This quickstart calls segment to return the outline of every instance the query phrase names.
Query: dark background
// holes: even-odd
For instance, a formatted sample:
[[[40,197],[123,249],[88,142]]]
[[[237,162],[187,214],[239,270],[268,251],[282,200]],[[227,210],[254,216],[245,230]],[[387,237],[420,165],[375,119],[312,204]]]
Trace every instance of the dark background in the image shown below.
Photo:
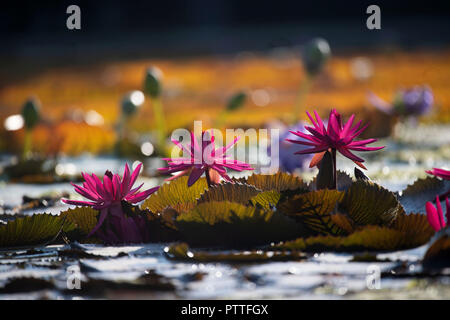
[[[450,41],[450,16],[447,1],[411,1],[401,0],[369,1],[361,0],[327,1],[320,0],[306,1],[295,1],[193,0],[165,0],[155,1],[133,0],[123,1],[89,0],[35,1],[3,1],[0,10],[0,57],[68,57],[75,60],[88,56],[110,55],[119,56],[171,56],[226,53],[248,50],[266,50],[274,47],[298,45],[313,37],[320,36],[328,39],[334,49],[388,46],[415,47],[420,46],[446,46]],[[366,27],[366,9],[371,3],[381,6],[382,30],[369,31]],[[72,4],[80,5],[82,30],[78,31],[66,29],[66,8]]]

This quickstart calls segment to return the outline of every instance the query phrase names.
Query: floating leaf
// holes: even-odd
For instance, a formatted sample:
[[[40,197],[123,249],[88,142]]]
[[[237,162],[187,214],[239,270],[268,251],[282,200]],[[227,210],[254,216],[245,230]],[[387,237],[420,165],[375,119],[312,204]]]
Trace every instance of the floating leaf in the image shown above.
[[[47,214],[34,214],[34,215],[9,221],[6,225],[0,225],[0,247],[24,246],[42,244],[56,237],[63,226],[64,220],[58,216]],[[73,224],[65,222],[63,231],[68,232],[76,228]]]
[[[450,267],[450,235],[446,234],[441,235],[443,236],[438,237],[436,241],[433,242],[426,252],[423,260],[423,264],[424,268],[431,269],[439,269],[446,268]]]
[[[171,207],[180,212],[187,211],[195,206],[197,200],[207,187],[206,178],[200,178],[195,184],[188,188],[187,184],[188,176],[184,176],[163,185],[161,187],[158,191],[150,196],[141,206],[142,208],[147,209],[155,213],[162,212],[166,207]]]
[[[300,178],[284,172],[279,172],[272,175],[254,174],[245,179],[240,179],[241,182],[245,182],[250,185],[252,185],[261,190],[266,191],[275,190],[279,192],[288,190],[307,189],[307,185]]]
[[[401,214],[399,220],[393,223],[393,227],[367,226],[347,236],[334,236],[330,235],[305,238],[301,238],[278,245],[276,248],[283,249],[300,250],[317,252],[318,251],[345,251],[345,252],[366,250],[377,251],[392,251],[408,249],[420,246],[427,242],[433,233],[424,223],[426,220],[422,214],[411,215]]]
[[[342,200],[344,193],[336,190],[323,189],[318,191],[309,192],[304,194],[297,195],[280,205],[278,209],[287,216],[294,217],[309,229],[318,233],[335,235],[345,233],[343,229],[340,228],[332,221],[331,216],[338,202]]]
[[[241,263],[266,262],[269,261],[296,261],[305,259],[305,254],[297,251],[291,252],[263,251],[263,250],[239,252],[220,253],[198,252],[193,252],[186,243],[178,243],[180,244],[175,244],[168,247],[164,250],[167,256],[171,259],[185,261],[183,260],[207,263],[216,262]]]
[[[428,201],[435,201],[436,195],[442,194],[450,190],[450,181],[442,180],[435,177],[428,177],[424,179],[419,179],[415,181],[412,185],[408,185],[406,189],[404,189],[401,196],[399,200],[402,205],[407,213],[414,212],[425,212],[425,203]]]
[[[164,209],[162,213],[154,213],[146,209],[142,209],[125,201],[122,201],[122,206],[124,213],[128,216],[145,216],[147,219],[147,227],[149,231],[148,233],[149,235],[148,241],[153,242],[159,242],[176,241],[180,239],[179,233],[174,224],[174,222],[178,214],[176,210],[172,208],[168,208]]]
[[[258,190],[255,186],[241,183],[237,182],[233,183],[228,182],[216,185],[210,187],[203,193],[198,201],[200,203],[215,201],[227,201],[245,204],[251,199],[255,196],[259,194],[262,190]]]
[[[370,181],[358,179],[346,192],[342,202],[339,209],[347,214],[357,225],[388,225],[400,214],[404,212],[402,207],[392,192]]]
[[[241,247],[260,244],[266,244],[272,241],[278,241],[282,239],[292,239],[298,233],[296,224],[291,220],[285,216],[277,212],[256,207],[246,206],[241,204],[225,201],[223,202],[210,202],[202,203],[190,211],[179,215],[176,224],[181,233],[186,237],[188,242],[193,245],[215,245],[237,247]]]
[[[250,200],[250,202],[254,205],[259,205],[264,208],[269,210],[272,206],[276,206],[281,196],[277,191],[273,190],[269,191],[261,192]]]
[[[330,217],[333,223],[350,234],[351,233],[354,231],[354,227],[353,222],[347,215],[339,213],[335,213],[337,214],[332,214],[331,217]]]
[[[78,231],[80,231],[82,236],[86,236],[93,229],[97,223],[98,210],[93,209],[89,207],[78,207],[74,209],[69,209],[65,211],[60,213],[60,217],[65,217],[67,221],[73,223],[76,227]]]

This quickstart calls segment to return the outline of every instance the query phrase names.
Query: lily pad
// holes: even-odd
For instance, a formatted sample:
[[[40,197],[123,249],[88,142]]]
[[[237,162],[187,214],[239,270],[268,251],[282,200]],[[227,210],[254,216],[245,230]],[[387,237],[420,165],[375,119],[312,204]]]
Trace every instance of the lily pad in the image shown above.
[[[342,202],[339,207],[340,211],[347,213],[350,218],[358,225],[381,225],[387,226],[400,214],[404,212],[394,193],[382,187],[377,184],[367,180],[357,179],[346,192]]]
[[[355,251],[394,251],[408,249],[420,246],[427,242],[433,234],[433,230],[426,224],[426,217],[419,214],[408,215],[404,214],[399,216],[399,221],[394,223],[391,227],[373,226],[367,226],[347,236],[334,236],[330,235],[301,238],[275,246],[278,249],[304,250],[309,252],[332,251],[350,252]]]
[[[416,212],[425,212],[425,203],[428,201],[435,201],[436,196],[444,193],[450,190],[450,181],[442,180],[435,177],[428,177],[424,179],[419,179],[415,181],[412,185],[408,185],[399,198],[399,200],[402,205],[407,213]]]
[[[187,211],[193,208],[197,202],[197,200],[207,188],[206,178],[200,178],[195,184],[188,188],[187,184],[188,176],[184,176],[163,185],[161,187],[158,191],[150,196],[141,206],[141,208],[150,210],[155,213],[161,213],[165,208],[169,207],[173,208],[180,212]]]
[[[314,233],[337,235],[346,233],[332,221],[331,216],[339,201],[343,200],[344,193],[336,190],[323,189],[323,190],[309,192],[304,194],[297,195],[293,197],[279,206],[279,211],[288,216],[294,218]]]
[[[225,183],[219,184],[208,188],[200,197],[197,203],[201,203],[215,201],[227,201],[245,204],[251,199],[257,195],[262,191],[258,189],[255,186],[236,182],[234,183],[227,182]]]
[[[61,217],[48,214],[34,214],[34,215],[16,219],[7,223],[6,225],[0,225],[0,247],[13,247],[33,245],[42,244],[54,239],[59,233],[62,230],[66,232],[72,231],[75,227],[72,223],[64,221]]]
[[[303,188],[307,190],[307,185],[303,182],[301,178],[295,176],[284,172],[279,172],[272,175],[254,174],[245,179],[240,179],[239,181],[252,185],[261,190],[266,191],[275,190],[279,192],[290,190],[295,190]]]
[[[194,245],[244,247],[252,245],[267,244],[273,241],[277,241],[289,239],[293,239],[298,232],[297,226],[292,220],[280,213],[258,207],[246,206],[242,204],[225,201],[221,202],[210,202],[202,203],[190,211],[179,215],[176,224],[181,233],[185,236],[189,244]]]

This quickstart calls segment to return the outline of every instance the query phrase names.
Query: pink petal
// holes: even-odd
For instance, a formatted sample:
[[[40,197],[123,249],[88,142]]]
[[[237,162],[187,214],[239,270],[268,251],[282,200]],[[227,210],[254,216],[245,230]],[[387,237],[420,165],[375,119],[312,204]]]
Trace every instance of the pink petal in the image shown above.
[[[429,223],[433,228],[435,231],[439,231],[441,228],[437,210],[433,205],[431,202],[427,202],[426,205],[427,218]]]
[[[441,204],[439,200],[439,196],[437,194],[436,199],[436,204],[438,216],[440,223],[441,228],[443,228],[445,227],[445,223],[444,219],[443,212]]]
[[[140,173],[141,167],[142,167],[142,163],[139,163],[136,167],[131,176],[129,184],[129,185],[130,190],[131,188],[134,184],[137,178]]]

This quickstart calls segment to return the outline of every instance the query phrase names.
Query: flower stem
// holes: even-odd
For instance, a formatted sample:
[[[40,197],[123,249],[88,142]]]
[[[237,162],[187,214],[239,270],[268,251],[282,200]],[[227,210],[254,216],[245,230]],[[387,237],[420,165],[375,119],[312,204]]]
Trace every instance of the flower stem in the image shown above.
[[[208,186],[209,187],[213,186],[212,185],[209,168],[205,170],[205,174]]]
[[[334,174],[333,181],[333,189],[337,189],[337,177],[336,160],[336,149],[332,148],[332,153],[333,171],[333,176]]]
[[[294,124],[298,121],[306,95],[310,89],[312,82],[312,77],[306,73],[304,81],[301,84],[299,88],[294,108],[292,123]]]
[[[24,147],[23,148],[22,159],[25,160],[30,152],[32,140],[31,130],[27,129],[25,129]]]
[[[166,150],[165,145],[165,138],[166,134],[165,127],[165,122],[162,104],[161,98],[157,96],[152,102],[153,110],[156,122],[157,131],[158,137],[158,145],[160,150],[165,154]]]

